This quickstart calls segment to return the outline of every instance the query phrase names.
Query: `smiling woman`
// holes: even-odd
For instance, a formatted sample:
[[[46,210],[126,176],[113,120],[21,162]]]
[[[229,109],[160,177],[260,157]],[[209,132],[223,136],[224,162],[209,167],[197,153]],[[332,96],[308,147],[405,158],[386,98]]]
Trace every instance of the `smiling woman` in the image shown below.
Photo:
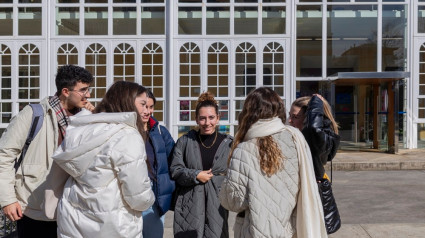
[[[216,127],[219,121],[219,113],[218,104],[211,92],[205,92],[199,96],[197,103],[195,112],[196,122],[199,127],[198,131],[192,130],[183,136],[178,140],[174,149],[173,157],[170,168],[172,178],[176,183],[176,201],[174,213],[174,237],[229,237],[227,220],[228,218],[228,211],[221,206],[218,200],[218,194],[227,169],[227,160],[233,138],[228,135],[219,133]]]

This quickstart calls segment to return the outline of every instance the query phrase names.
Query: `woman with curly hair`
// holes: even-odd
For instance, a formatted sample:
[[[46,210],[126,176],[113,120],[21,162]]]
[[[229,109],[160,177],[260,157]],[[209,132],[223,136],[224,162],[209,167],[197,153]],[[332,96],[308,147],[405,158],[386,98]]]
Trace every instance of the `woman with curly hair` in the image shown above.
[[[170,168],[171,175],[176,184],[174,216],[174,237],[178,237],[189,238],[193,237],[224,238],[229,237],[228,220],[228,211],[221,206],[218,198],[218,194],[227,169],[227,160],[230,150],[232,141],[232,137],[218,132],[217,125],[219,121],[219,111],[217,102],[211,93],[205,92],[199,96],[195,111],[196,121],[200,130],[191,130],[186,134],[179,138],[174,149],[173,157]]]
[[[239,129],[236,134],[229,160],[229,167],[226,178],[222,185],[220,195],[221,205],[227,209],[238,213],[234,227],[235,237],[327,237],[323,216],[322,206],[314,174],[310,152],[306,142],[299,130],[285,125],[285,109],[282,99],[271,89],[262,87],[252,91],[245,100],[243,109],[239,116]]]

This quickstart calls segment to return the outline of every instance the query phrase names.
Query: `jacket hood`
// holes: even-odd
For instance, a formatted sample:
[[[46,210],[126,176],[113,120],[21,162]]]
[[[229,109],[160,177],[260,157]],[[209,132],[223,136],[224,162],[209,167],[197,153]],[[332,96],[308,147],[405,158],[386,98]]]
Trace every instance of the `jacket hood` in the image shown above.
[[[112,137],[126,127],[137,128],[136,123],[137,117],[135,112],[115,113],[104,113],[92,114],[87,111],[82,111],[71,118],[71,123],[67,128],[65,138],[60,147],[57,149],[52,157],[60,167],[61,167],[69,174],[74,177],[76,177],[84,173],[97,157],[96,156],[102,148],[102,145]]]

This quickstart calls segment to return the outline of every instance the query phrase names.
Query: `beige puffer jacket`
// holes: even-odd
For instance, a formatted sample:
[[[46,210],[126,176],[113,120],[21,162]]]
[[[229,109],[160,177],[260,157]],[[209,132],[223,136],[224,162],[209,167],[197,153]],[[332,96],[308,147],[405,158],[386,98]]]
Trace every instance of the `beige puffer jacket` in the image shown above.
[[[152,191],[147,169],[145,148],[143,140],[136,128],[136,113],[103,113],[81,116],[77,116],[68,127],[65,139],[53,156],[54,161],[70,175],[57,209],[58,237],[141,237],[143,224],[141,211],[148,209],[154,202],[155,197]]]
[[[295,229],[293,222],[291,219],[296,204],[299,187],[298,163],[297,152],[291,134],[287,131],[272,134],[273,139],[279,146],[285,157],[282,170],[269,177],[264,174],[261,170],[259,162],[259,154],[257,144],[257,138],[251,138],[239,144],[233,153],[229,167],[227,177],[223,183],[220,198],[222,206],[234,212],[244,212],[244,216],[237,215],[234,228],[235,234],[235,238],[244,237],[292,237]]]
[[[13,203],[19,201],[25,215],[33,219],[49,221],[42,209],[44,197],[44,190],[46,177],[51,168],[53,162],[51,156],[57,147],[58,141],[58,126],[56,116],[48,102],[48,98],[44,98],[40,103],[44,110],[44,119],[42,127],[32,142],[20,167],[16,174],[13,167],[15,158],[19,157],[21,151],[25,143],[31,124],[33,111],[30,106],[26,106],[19,114],[12,118],[9,125],[0,140],[0,204],[2,207]]]
[[[260,120],[253,124],[246,134],[244,139],[233,152],[228,171],[227,176],[222,185],[220,196],[222,206],[239,214],[236,219],[234,229],[236,238],[242,237],[247,238],[251,237],[286,238],[300,237],[305,238],[327,238],[323,215],[323,210],[315,178],[309,147],[300,131],[290,126],[285,126],[278,117],[268,119]],[[269,176],[262,172],[259,162],[259,155],[257,143],[257,137],[271,136],[278,145],[284,157],[282,169],[273,175]]]

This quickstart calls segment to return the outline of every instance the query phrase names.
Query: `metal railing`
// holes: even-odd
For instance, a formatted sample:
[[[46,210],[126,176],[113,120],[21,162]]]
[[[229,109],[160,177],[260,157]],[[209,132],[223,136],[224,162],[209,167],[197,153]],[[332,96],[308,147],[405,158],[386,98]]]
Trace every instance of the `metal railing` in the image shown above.
[[[14,234],[16,234],[16,222],[13,222],[6,218],[6,217],[4,214],[2,209],[0,209],[0,237],[5,237],[3,238],[10,237],[14,237]]]

